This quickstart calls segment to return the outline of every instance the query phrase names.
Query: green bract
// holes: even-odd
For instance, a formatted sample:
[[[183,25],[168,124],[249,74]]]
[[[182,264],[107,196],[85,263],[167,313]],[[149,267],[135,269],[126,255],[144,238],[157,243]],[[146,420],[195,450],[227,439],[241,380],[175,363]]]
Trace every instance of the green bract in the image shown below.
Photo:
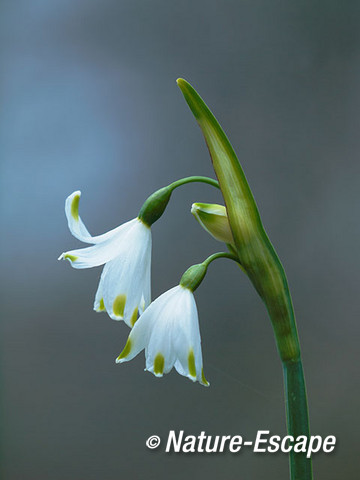
[[[255,201],[239,162],[229,141],[215,118],[199,95],[189,83],[182,79],[178,79],[178,84],[204,135],[225,202],[228,218],[234,241],[235,250],[243,267],[268,309],[274,328],[278,347],[281,357],[285,361],[298,359],[300,352],[291,300],[284,271],[282,266],[264,230]]]

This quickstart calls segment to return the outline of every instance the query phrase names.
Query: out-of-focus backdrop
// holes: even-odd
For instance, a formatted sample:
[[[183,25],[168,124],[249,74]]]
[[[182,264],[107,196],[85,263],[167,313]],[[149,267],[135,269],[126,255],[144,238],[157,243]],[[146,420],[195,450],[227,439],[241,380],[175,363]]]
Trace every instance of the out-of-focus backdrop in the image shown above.
[[[285,431],[282,373],[267,312],[250,284],[235,264],[226,261],[214,263],[196,295],[202,336],[205,372],[212,386],[207,389],[173,372],[161,380],[144,371],[144,354],[123,366],[113,363],[127,339],[128,327],[91,310],[101,268],[79,271],[56,259],[62,251],[82,246],[69,233],[64,213],[64,200],[74,189],[82,190],[80,212],[91,233],[98,234],[136,216],[145,198],[158,188],[180,177],[195,174],[214,176],[204,140],[174,80],[180,75],[191,82],[209,104],[233,143],[253,191],[266,229],[286,269],[297,316],[308,388],[312,433],[338,436],[335,454],[314,456],[315,479],[356,478],[358,466],[359,376],[359,121],[360,76],[359,1],[242,1],[38,0],[1,2],[2,83],[1,118],[2,287],[1,359],[2,379],[2,471],[4,480],[46,480],[183,479],[288,478],[288,461],[285,455],[257,455],[245,450],[238,454],[179,455],[147,450],[145,440],[154,433],[165,439],[170,428],[192,434],[240,434],[252,440],[259,428],[283,435]],[[210,187],[192,184],[175,192],[164,216],[153,228],[153,298],[176,284],[187,267],[222,247],[199,227],[189,211],[192,201],[221,202],[220,194]]]

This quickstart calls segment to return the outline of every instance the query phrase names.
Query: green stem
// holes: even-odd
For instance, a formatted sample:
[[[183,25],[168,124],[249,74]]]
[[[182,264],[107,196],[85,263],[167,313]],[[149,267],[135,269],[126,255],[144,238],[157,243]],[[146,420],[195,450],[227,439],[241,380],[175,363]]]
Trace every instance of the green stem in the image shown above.
[[[301,358],[296,362],[283,362],[284,374],[284,383],[288,433],[296,439],[300,434],[310,438],[307,399],[305,383]],[[290,451],[290,478],[294,480],[313,479],[311,458],[307,458],[305,452],[297,453]]]
[[[202,263],[207,267],[208,267],[210,263],[219,258],[227,258],[232,260],[238,263],[240,263],[238,257],[235,255],[231,253],[225,252],[219,252],[211,255],[205,260]]]
[[[180,179],[170,184],[169,184],[168,188],[170,188],[171,192],[176,188],[183,185],[188,183],[199,182],[211,185],[217,188],[220,188],[217,180],[212,179],[208,177],[200,176],[189,176],[191,177],[186,177],[182,179]]]
[[[220,189],[218,181],[208,177],[200,176],[190,176],[176,181],[158,190],[148,197],[142,206],[139,213],[138,217],[143,223],[149,227],[159,219],[164,212],[173,191],[176,188],[189,183],[198,182],[205,183]]]
[[[265,304],[271,320],[281,361],[284,367],[287,422],[289,434],[296,438],[300,435],[309,436],[309,423],[305,385],[300,353],[300,347],[291,298],[284,269],[263,227],[255,201],[243,171],[232,146],[213,114],[193,87],[183,79],[178,79],[177,82],[203,133],[213,164],[225,202],[229,222],[234,242],[230,249],[236,253],[244,270]],[[290,480],[312,480],[311,459],[307,459],[304,455],[291,453],[290,458]]]
[[[182,277],[180,281],[180,285],[191,290],[193,292],[196,290],[206,275],[207,269],[210,263],[215,260],[219,258],[227,258],[239,263],[239,260],[237,256],[227,252],[219,252],[211,255],[206,259],[202,263],[193,265],[186,270]]]

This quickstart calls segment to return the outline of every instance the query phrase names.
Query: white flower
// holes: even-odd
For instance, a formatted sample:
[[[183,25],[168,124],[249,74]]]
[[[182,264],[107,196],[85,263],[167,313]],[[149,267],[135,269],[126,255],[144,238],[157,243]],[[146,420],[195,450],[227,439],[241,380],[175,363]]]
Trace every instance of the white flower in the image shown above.
[[[131,220],[108,232],[98,236],[92,237],[86,228],[79,215],[78,209],[81,192],[77,190],[67,198],[65,204],[65,211],[71,233],[79,240],[93,245],[86,248],[65,252],[58,259],[68,259],[72,266],[79,269],[93,267],[105,264],[95,298],[94,311],[106,311],[113,320],[124,320],[129,326],[133,326],[137,319],[138,313],[142,313],[149,304],[151,295],[150,287],[151,247],[151,228],[138,218]]]
[[[174,367],[182,375],[186,376],[193,381],[198,381],[203,385],[208,386],[209,384],[204,376],[201,346],[201,341],[198,320],[198,315],[194,297],[192,291],[185,287],[178,285],[158,297],[145,311],[134,326],[129,336],[123,351],[116,360],[117,364],[133,359],[139,352],[145,348],[146,364],[146,369],[158,377],[162,377],[164,373],[168,373]]]

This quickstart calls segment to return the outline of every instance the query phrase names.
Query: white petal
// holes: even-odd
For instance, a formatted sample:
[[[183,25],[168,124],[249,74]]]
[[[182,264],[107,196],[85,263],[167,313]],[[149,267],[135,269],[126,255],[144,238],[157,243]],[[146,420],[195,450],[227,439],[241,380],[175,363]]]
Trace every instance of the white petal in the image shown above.
[[[132,329],[130,333],[129,337],[123,350],[116,360],[117,363],[121,363],[133,359],[139,352],[143,350],[148,343],[151,332],[152,324],[151,315],[151,311],[149,315],[150,306],[140,317]]]
[[[201,347],[201,340],[198,321],[198,315],[196,305],[193,294],[190,290],[183,288],[181,301],[182,305],[182,321],[178,322],[177,330],[173,332],[173,347],[176,353],[177,359],[175,367],[179,373],[186,376],[194,381],[201,379],[202,362]]]
[[[79,211],[78,210],[81,193],[81,191],[75,191],[70,195],[66,198],[65,205],[65,212],[68,222],[69,229],[73,236],[82,241],[86,243],[93,243],[92,238],[90,234],[83,223],[79,215]]]
[[[94,244],[100,243],[108,240],[122,230],[125,224],[120,225],[120,226],[105,233],[97,236],[91,236],[84,224],[79,214],[79,204],[81,195],[81,191],[76,191],[67,197],[65,204],[65,213],[67,218],[68,224],[70,231],[74,237],[85,243]]]
[[[117,363],[121,363],[132,359],[149,344],[150,337],[153,331],[156,330],[156,326],[159,322],[160,314],[167,302],[169,298],[171,298],[175,292],[174,291],[177,287],[174,288],[164,293],[153,302],[149,306],[140,317],[133,327],[129,336],[128,341],[123,351],[117,359]]]
[[[98,287],[96,292],[93,309],[98,312],[106,311],[106,308],[104,303],[103,294],[103,289],[102,287],[103,283],[103,279],[105,271],[105,266],[102,271]]]
[[[137,318],[137,313],[139,309],[143,311],[140,304],[145,292],[150,292],[151,239],[151,230],[139,221],[128,236],[123,248],[117,257],[106,264],[103,272],[96,297],[98,301],[101,294],[102,296],[106,310],[111,318],[118,320],[124,320],[129,326],[133,326]],[[146,298],[145,301],[145,308],[151,299]]]
[[[168,373],[172,368],[176,360],[175,352],[172,346],[172,327],[170,322],[164,320],[164,311],[160,312],[157,322],[157,328],[152,329],[148,344],[145,349],[146,365],[146,369],[156,376],[161,376],[165,373]]]
[[[150,304],[151,302],[151,254],[150,256],[147,268],[144,277],[144,285],[142,294],[139,307],[139,314],[141,315]]]
[[[68,259],[73,267],[78,269],[89,268],[101,265],[113,259],[121,254],[122,250],[126,249],[127,239],[131,231],[139,222],[137,219],[133,219],[117,228],[116,234],[112,234],[107,240],[89,247],[69,251],[62,254],[58,259]]]

